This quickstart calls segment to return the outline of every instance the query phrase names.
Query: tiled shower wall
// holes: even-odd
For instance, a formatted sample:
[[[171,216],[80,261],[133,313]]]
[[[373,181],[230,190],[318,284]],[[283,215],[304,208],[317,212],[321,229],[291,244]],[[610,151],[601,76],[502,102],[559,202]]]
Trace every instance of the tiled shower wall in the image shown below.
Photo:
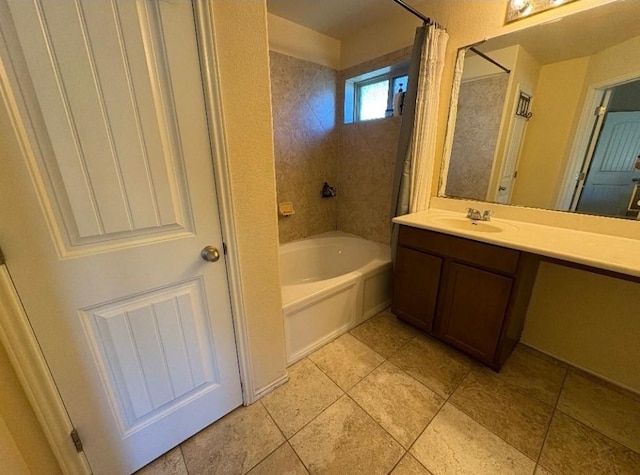
[[[487,197],[491,176],[496,146],[498,139],[502,116],[502,110],[506,95],[509,77],[508,73],[495,76],[463,82],[460,87],[456,125],[447,179],[446,196],[461,197],[485,201]]]
[[[339,135],[336,118],[337,88],[337,72],[330,68],[270,51],[274,139],[277,195],[278,202],[293,202],[295,214],[288,217],[279,216],[279,235],[281,243],[336,229],[337,198],[321,199],[321,191],[324,181],[336,187],[339,149]]]
[[[358,235],[370,240],[386,243],[390,243],[391,197],[401,119],[394,117],[383,119],[345,124],[341,124],[341,151],[338,161],[338,230]],[[352,67],[340,72],[340,84],[338,109],[342,118],[343,95],[344,91],[343,84],[346,79],[377,69],[409,60],[411,55],[411,46]]]
[[[271,52],[271,71],[277,191],[278,201],[291,201],[296,212],[294,216],[279,219],[279,231],[281,243],[336,229],[361,236],[367,239],[386,243],[390,242],[390,204],[397,145],[401,119],[391,118],[343,125],[343,109],[344,79],[410,59],[411,48],[406,48],[339,72],[310,62]],[[325,199],[320,198],[320,190],[325,180],[337,188],[337,198]]]

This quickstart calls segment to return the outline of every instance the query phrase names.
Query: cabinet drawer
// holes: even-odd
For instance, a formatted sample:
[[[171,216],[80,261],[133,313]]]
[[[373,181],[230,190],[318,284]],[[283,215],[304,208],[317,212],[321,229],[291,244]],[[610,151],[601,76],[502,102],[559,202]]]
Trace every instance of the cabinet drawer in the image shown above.
[[[508,249],[493,245],[432,231],[406,226],[400,226],[398,245],[400,245],[448,257],[457,260],[473,264],[503,273],[514,274],[517,268],[520,252],[512,249]]]

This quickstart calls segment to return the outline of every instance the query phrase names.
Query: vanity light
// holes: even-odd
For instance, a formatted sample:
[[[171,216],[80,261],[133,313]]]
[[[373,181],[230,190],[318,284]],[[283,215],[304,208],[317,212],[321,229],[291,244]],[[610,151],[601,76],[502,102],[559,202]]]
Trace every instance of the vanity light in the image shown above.
[[[576,0],[508,0],[507,5],[507,14],[505,23],[507,23],[563,5]]]

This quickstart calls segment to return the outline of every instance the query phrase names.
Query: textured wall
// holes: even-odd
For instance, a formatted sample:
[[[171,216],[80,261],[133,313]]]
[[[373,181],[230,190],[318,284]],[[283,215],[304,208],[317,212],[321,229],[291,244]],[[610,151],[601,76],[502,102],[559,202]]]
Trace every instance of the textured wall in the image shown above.
[[[382,119],[341,125],[341,151],[338,163],[338,230],[358,235],[371,240],[386,243],[390,242],[390,204],[401,119],[397,118]],[[372,70],[409,60],[412,47],[408,47],[373,59],[341,71],[339,84],[343,85],[345,80]],[[341,86],[339,93],[339,115],[343,117],[344,90]]]
[[[457,116],[454,138],[448,172],[446,192],[446,196],[461,197],[480,200],[486,200],[498,138],[509,77],[508,73],[464,82],[460,86]]]
[[[246,313],[250,360],[253,373],[253,385],[258,392],[285,375],[284,335],[279,277],[278,233],[276,214],[276,198],[271,117],[266,17],[266,6],[264,2],[212,2],[223,109],[231,191],[234,208],[234,220],[243,289],[243,301]]]
[[[278,202],[292,201],[296,215],[279,218],[279,235],[281,243],[336,229],[336,198],[322,199],[320,193],[324,181],[336,187],[337,176],[336,169],[339,152],[339,134],[336,118],[337,84],[337,72],[331,68],[277,53],[272,51],[270,69],[271,78],[277,193]]]

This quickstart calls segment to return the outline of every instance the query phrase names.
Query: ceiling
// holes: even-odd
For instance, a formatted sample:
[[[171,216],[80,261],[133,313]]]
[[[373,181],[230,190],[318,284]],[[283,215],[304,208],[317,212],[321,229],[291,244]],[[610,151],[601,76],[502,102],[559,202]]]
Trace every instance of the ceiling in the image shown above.
[[[271,13],[339,40],[344,38],[370,24],[381,20],[402,10],[402,7],[390,0],[267,0],[267,9]],[[413,6],[421,2],[419,0],[405,0],[405,3]]]
[[[640,2],[636,0],[621,0],[554,20],[490,39],[476,48],[485,52],[516,44],[520,44],[542,64],[547,64],[574,58],[588,56],[631,38],[640,36]]]

